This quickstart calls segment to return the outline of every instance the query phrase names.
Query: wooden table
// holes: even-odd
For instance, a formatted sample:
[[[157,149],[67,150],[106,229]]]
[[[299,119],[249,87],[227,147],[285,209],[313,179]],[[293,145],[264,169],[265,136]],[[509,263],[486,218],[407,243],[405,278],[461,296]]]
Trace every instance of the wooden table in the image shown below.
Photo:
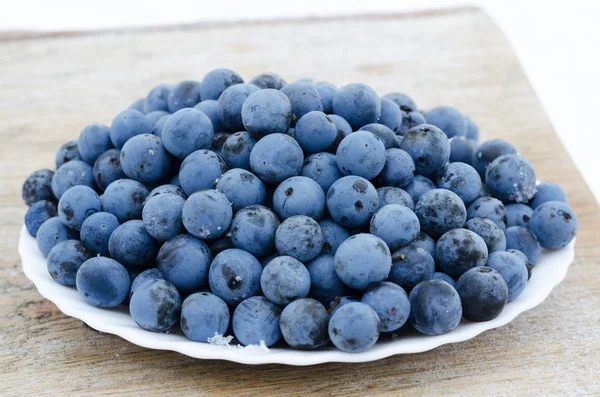
[[[5,37],[0,43],[0,217],[2,221],[0,249],[0,394],[16,396],[54,394],[201,395],[246,396],[365,395],[600,395],[600,245],[600,209],[561,145],[511,49],[500,31],[482,11],[469,8],[461,9],[392,16],[192,26],[165,29],[47,37]],[[76,138],[84,125],[96,121],[109,124],[114,115],[159,82],[202,78],[206,72],[215,67],[232,67],[246,79],[264,70],[276,71],[290,81],[311,75],[340,85],[356,81],[365,82],[382,94],[392,91],[408,92],[423,109],[444,104],[456,105],[480,125],[484,139],[495,137],[507,138],[534,163],[539,179],[557,181],[565,187],[580,221],[575,260],[565,280],[542,305],[520,316],[508,325],[488,332],[468,342],[445,346],[426,353],[395,357],[359,365],[331,364],[302,368],[277,365],[248,366],[218,361],[201,361],[170,352],[146,350],[113,336],[96,332],[77,320],[65,316],[50,302],[42,298],[22,273],[17,248],[18,233],[26,209],[20,198],[21,183],[32,170],[53,166],[54,152],[63,141]]]

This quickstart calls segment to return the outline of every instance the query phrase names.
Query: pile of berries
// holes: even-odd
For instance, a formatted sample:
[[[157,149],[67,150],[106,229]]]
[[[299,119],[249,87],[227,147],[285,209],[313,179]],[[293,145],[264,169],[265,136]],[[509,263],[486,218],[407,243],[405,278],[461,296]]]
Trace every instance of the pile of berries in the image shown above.
[[[461,320],[488,321],[499,315],[507,304],[522,293],[543,249],[563,249],[574,237],[579,223],[560,186],[554,183],[537,184],[533,166],[509,142],[497,139],[478,144],[479,132],[475,123],[450,106],[420,112],[411,98],[397,92],[380,97],[364,83],[340,87],[307,79],[288,84],[276,74],[264,73],[245,83],[235,71],[217,68],[201,80],[159,85],[114,118],[110,127],[96,123],[84,127],[78,139],[64,144],[56,153],[56,170],[44,169],[32,173],[23,185],[23,198],[30,207],[25,217],[25,226],[46,258],[49,274],[61,285],[75,286],[86,303],[106,309],[127,303],[133,320],[144,329],[161,333],[179,324],[185,336],[203,343],[217,335],[233,334],[241,345],[285,343],[297,349],[315,349],[331,343],[345,352],[361,352],[408,326],[428,336],[451,332]]]

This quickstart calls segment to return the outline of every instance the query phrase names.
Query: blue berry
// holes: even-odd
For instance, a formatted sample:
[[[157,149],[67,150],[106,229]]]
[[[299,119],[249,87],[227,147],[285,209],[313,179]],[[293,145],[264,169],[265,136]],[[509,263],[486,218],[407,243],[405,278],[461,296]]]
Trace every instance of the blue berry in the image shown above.
[[[131,103],[128,109],[133,109],[139,111],[143,113],[144,111],[144,106],[145,98],[140,98]]]
[[[78,233],[68,227],[57,217],[51,217],[42,223],[37,232],[37,243],[39,251],[45,256],[47,256],[54,246],[63,241],[73,239],[78,239]]]
[[[520,251],[526,255],[528,264],[536,265],[539,260],[540,254],[541,253],[540,242],[534,233],[526,227],[514,226],[506,229],[505,236],[506,234],[506,249],[515,249]]]
[[[407,95],[402,93],[391,93],[384,96],[383,98],[386,98],[394,102],[402,111],[409,112],[417,110],[417,107],[413,99]]]
[[[538,207],[544,203],[551,201],[557,201],[567,203],[567,198],[565,192],[559,184],[552,182],[544,182],[537,185],[537,191],[531,201],[530,204],[531,209],[535,210]]]
[[[104,125],[98,123],[94,123],[85,127],[80,134],[77,145],[79,154],[82,160],[91,165],[93,165],[99,156],[106,151],[114,147],[110,138],[110,128]]]
[[[411,112],[402,111],[402,122],[399,135],[403,136],[412,128],[422,124],[426,124],[427,122],[424,116],[420,112],[416,111],[409,111]]]
[[[257,142],[247,131],[242,131],[233,134],[227,138],[227,139],[223,144],[221,151],[221,155],[230,167],[235,168],[240,168],[250,170],[250,156],[253,149]]]
[[[124,173],[131,179],[144,183],[155,183],[165,179],[168,175],[171,165],[171,159],[169,154],[164,148],[160,137],[150,134],[142,134],[129,139],[122,148],[120,154],[120,162]]]
[[[184,159],[193,152],[202,149],[207,149],[211,147],[214,136],[214,129],[209,117],[202,112],[194,108],[187,108],[178,111],[170,116],[165,124],[161,135],[163,144],[167,151],[179,158]]]
[[[169,282],[165,280],[159,279],[153,282],[149,282],[140,286],[131,297],[129,305],[130,314],[135,322],[143,329],[156,332],[161,332],[166,331],[175,325],[179,320],[181,308],[181,296],[175,287]]]
[[[378,237],[373,235],[360,233],[352,236],[342,243],[335,254],[335,269],[337,274],[344,283],[352,288],[359,290],[365,290],[374,284],[385,280],[389,275],[392,263],[390,251],[385,242]]]
[[[94,186],[94,177],[92,167],[88,164],[82,161],[77,160],[73,160],[64,164],[54,173],[52,180],[52,190],[56,199],[60,199],[63,194],[69,189],[74,186],[83,185],[83,186],[92,187]]]
[[[339,88],[332,84],[325,82],[320,82],[315,84],[315,87],[320,95],[323,109],[323,112],[328,114],[333,112],[332,101],[333,103],[333,97],[339,92]]]
[[[209,269],[211,261],[211,252],[204,242],[188,234],[181,234],[165,242],[160,249],[156,258],[156,264],[163,277],[174,285],[179,291],[186,292],[191,292],[199,290],[207,285]]]
[[[332,316],[329,322],[328,329],[329,336],[334,345],[340,350],[351,353],[357,353],[365,351],[374,346],[379,337],[381,327],[380,320],[377,314],[369,305],[359,302],[351,302],[338,308]]]
[[[258,205],[263,204],[266,194],[266,189],[262,181],[256,176],[250,172],[239,168],[234,168],[224,173],[217,183],[215,189],[225,195],[232,204],[232,208],[234,213],[242,209],[251,205]]]
[[[469,270],[460,277],[456,284],[456,289],[462,301],[463,317],[469,321],[478,322],[488,321],[497,317],[503,310],[507,302],[509,294],[507,284],[499,272],[489,267],[478,267]]]
[[[175,86],[168,84],[159,84],[150,90],[146,97],[144,101],[143,112],[147,114],[151,112],[158,111],[169,111],[168,103],[168,99],[172,90],[173,90]]]
[[[214,189],[219,179],[229,168],[223,158],[214,152],[209,150],[199,150],[190,154],[181,164],[179,174],[179,180],[182,188],[188,196],[198,191],[206,189]]]
[[[213,141],[211,146],[210,149],[211,150],[220,155],[222,155],[222,147],[227,138],[233,134],[226,132],[219,132],[214,135]]]
[[[402,149],[393,148],[386,150],[386,158],[385,165],[378,177],[379,181],[387,186],[391,186],[403,188],[409,185],[413,180],[415,172],[415,165],[411,156]]]
[[[321,253],[324,254],[334,255],[341,243],[350,237],[350,233],[343,227],[330,219],[325,219],[321,221],[320,220],[319,225],[322,231],[323,237],[323,247]]]
[[[253,172],[264,182],[270,184],[277,184],[290,177],[299,175],[304,160],[304,156],[301,148],[294,138],[284,134],[269,134],[257,142],[253,148],[250,155],[250,166]]]
[[[429,280],[418,284],[411,292],[409,296],[411,307],[410,321],[414,328],[421,333],[428,335],[439,335],[447,333],[455,329],[460,322],[462,315],[462,309],[460,297],[456,290],[447,282],[439,280]]]
[[[60,147],[55,156],[55,164],[57,169],[64,164],[70,161],[75,160],[82,160],[78,148],[78,140],[74,140],[65,143]]]
[[[433,189],[422,195],[415,207],[415,212],[421,224],[421,230],[433,237],[437,237],[452,229],[463,227],[467,217],[467,212],[463,202],[455,193],[444,189]]]
[[[200,88],[201,98],[204,100],[210,99],[217,100],[225,89],[233,85],[243,83],[243,79],[235,72],[229,69],[222,68],[210,71],[204,78]]]
[[[342,87],[334,97],[332,102],[333,112],[347,120],[354,130],[358,130],[363,126],[368,124],[377,122],[381,113],[381,102],[375,91],[366,85],[359,83],[354,83]]]
[[[24,219],[26,228],[28,232],[32,237],[36,237],[38,231],[41,225],[47,220],[57,215],[57,207],[55,203],[50,201],[45,200],[41,200],[34,203],[28,210],[26,214]]]
[[[488,166],[492,161],[501,156],[507,154],[513,154],[517,152],[514,146],[508,142],[501,139],[493,139],[483,143],[479,146],[477,148],[473,154],[473,157],[471,165],[475,168],[483,179],[485,176],[486,170]]]
[[[185,80],[173,86],[167,97],[167,105],[169,113],[174,113],[185,108],[191,108],[201,101],[202,96],[201,93],[202,86],[199,82],[190,80]]]
[[[454,108],[445,106],[441,106],[433,109],[424,114],[425,117],[428,123],[434,125],[442,130],[446,134],[448,138],[452,138],[456,136],[466,136],[468,127],[467,120],[459,111]]]
[[[165,279],[163,274],[156,268],[152,268],[143,271],[133,278],[131,284],[129,295],[129,299],[137,289],[141,286],[146,283],[150,283],[160,279]]]
[[[500,227],[503,231],[506,230],[507,216],[504,204],[498,199],[490,197],[480,197],[472,203],[469,206],[467,210],[467,219],[469,220],[478,217],[490,219]]]
[[[473,155],[477,147],[477,143],[464,137],[460,137],[456,136],[450,140],[450,146],[451,148],[449,161],[452,163],[457,162],[465,163],[470,165],[472,163]]]
[[[102,192],[112,183],[117,180],[126,178],[120,163],[120,149],[110,149],[99,156],[94,165],[92,171],[96,184]]]
[[[310,178],[319,184],[323,191],[326,192],[332,184],[343,176],[338,167],[335,154],[323,152],[313,154],[307,157],[304,161],[301,173],[302,176]]]
[[[535,265],[530,264],[526,255],[522,252],[518,250],[514,249],[507,249],[506,251],[511,253],[517,256],[522,259],[525,263],[528,273],[528,281],[531,277],[534,266]]]
[[[323,304],[313,299],[307,298],[296,300],[285,307],[281,314],[279,323],[283,338],[291,347],[299,349],[314,349],[326,345],[329,340],[328,331],[329,315]]]
[[[289,256],[279,256],[270,261],[264,268],[260,277],[260,284],[263,294],[271,301],[276,304],[282,305],[286,305],[297,299],[304,298],[308,295],[311,285],[311,280],[310,275],[306,267],[298,260]]]
[[[145,228],[143,221],[139,220],[132,220],[124,223],[117,227],[110,236],[108,246],[111,257],[128,267],[142,267],[149,264],[154,264],[158,248],[157,243],[148,233]]]
[[[323,242],[323,235],[319,225],[315,220],[307,216],[301,215],[297,215],[286,219],[280,224],[275,233],[275,246],[280,255],[285,255],[290,256],[302,262],[307,262],[317,257],[322,250]]]
[[[229,309],[225,302],[215,295],[208,292],[200,292],[188,296],[183,302],[181,310],[181,329],[188,338],[195,341],[206,342],[212,337],[216,335],[224,335],[228,328],[230,319]]]
[[[518,256],[508,252],[507,251],[490,253],[486,266],[492,268],[502,275],[508,287],[508,302],[511,302],[521,295],[527,284],[528,276],[528,272],[524,261]]]
[[[284,86],[280,91],[289,98],[292,106],[292,113],[291,126],[294,127],[297,121],[308,112],[315,111],[323,111],[322,101],[319,93],[315,86],[311,84],[302,82],[295,82]]]
[[[268,347],[280,340],[282,336],[279,324],[282,310],[281,308],[264,297],[259,296],[255,296],[247,299],[240,303],[235,310],[232,319],[232,327],[234,334],[240,343],[244,345],[258,345],[261,341]]]
[[[457,228],[447,232],[437,241],[436,248],[435,262],[439,269],[456,279],[469,269],[478,266],[485,266],[488,256],[488,251],[485,241],[478,235],[470,230]]]
[[[407,192],[402,189],[396,187],[392,187],[386,186],[377,189],[378,196],[379,200],[379,209],[386,205],[395,204],[403,205],[407,207],[412,210],[414,210],[414,203],[411,197]]]
[[[110,127],[110,138],[113,144],[116,148],[121,149],[125,143],[127,141],[134,136],[141,134],[152,134],[153,127],[151,122],[146,118],[144,114],[136,110],[128,109],[118,114],[113,120]]]
[[[328,116],[333,122],[336,126],[337,131],[335,140],[331,146],[330,151],[335,152],[342,140],[353,132],[352,128],[346,120],[340,116],[333,114],[328,114]]]
[[[85,186],[74,186],[68,190],[62,195],[58,204],[58,215],[62,222],[71,228],[76,230],[80,230],[81,226],[86,218],[95,213],[102,211],[102,204],[97,193],[92,188]]]
[[[54,246],[48,255],[47,262],[48,272],[56,282],[62,285],[71,286],[75,286],[76,282],[76,275],[78,270],[82,264],[93,256],[80,241],[74,240],[65,240]]]
[[[431,280],[439,280],[444,281],[451,285],[453,287],[457,286],[456,285],[456,281],[451,277],[445,273],[441,272],[434,272],[432,278],[431,276]]]
[[[93,257],[84,262],[79,268],[76,275],[76,286],[79,293],[86,303],[101,308],[110,308],[115,307],[122,303],[127,297],[130,289],[130,277],[125,267],[115,260],[104,257]]]
[[[231,203],[224,194],[216,190],[202,190],[189,196],[183,207],[182,214],[183,223],[188,232],[196,237],[203,239],[212,239],[223,235],[229,227],[232,220],[233,211]]]
[[[311,111],[302,116],[296,123],[294,137],[305,152],[312,153],[323,151],[332,145],[337,135],[337,128],[334,122],[324,113],[320,111]]]
[[[341,307],[349,303],[355,302],[359,302],[360,304],[361,298],[362,297],[356,296],[336,296],[328,305],[328,310],[330,313],[330,317],[333,316],[336,311]]]
[[[486,218],[473,218],[466,222],[464,227],[480,236],[484,241],[487,247],[489,253],[506,250],[507,244],[507,240],[502,229],[491,220]]]
[[[146,114],[146,118],[150,121],[153,127],[153,131],[152,133],[157,136],[162,135],[162,131],[161,130],[160,134],[156,134],[156,129],[155,127],[157,122],[164,117],[170,116],[170,113],[169,113],[165,111],[154,111]]]
[[[237,212],[234,217],[231,224],[231,237],[235,247],[245,250],[258,257],[266,256],[273,251],[275,244],[275,237],[276,231],[280,223],[277,217],[273,211],[266,207],[258,205],[254,205],[245,208]]]
[[[433,257],[435,257],[436,241],[431,237],[427,234],[423,232],[418,233],[420,234],[407,246],[411,246],[423,248],[426,251]]]
[[[266,72],[252,78],[248,83],[253,84],[257,86],[262,89],[272,89],[279,90],[284,87],[287,83],[282,77],[274,73],[270,72]]]
[[[381,114],[378,123],[382,124],[386,126],[391,129],[394,134],[400,134],[402,129],[403,114],[398,105],[391,100],[387,98],[383,97],[381,100]]]
[[[377,192],[371,183],[367,180],[358,176],[346,176],[336,181],[328,190],[326,200],[327,207],[330,215],[335,222],[345,227],[353,228],[365,226],[369,223],[370,219],[379,207],[379,198]]]
[[[295,215],[303,215],[308,216],[318,221],[322,217],[325,207],[325,195],[320,185],[316,182],[309,178],[301,176],[295,176],[287,179],[280,184],[275,191],[273,197],[273,208],[277,215],[283,220]]]
[[[172,184],[167,184],[165,185],[161,185],[153,189],[147,196],[145,200],[144,205],[152,198],[159,195],[166,194],[174,194],[183,198],[187,200],[187,196],[180,186]]]
[[[52,188],[52,181],[54,174],[54,172],[48,169],[43,169],[34,172],[27,177],[22,187],[22,197],[26,205],[31,206],[35,203],[42,200],[55,201],[55,197]]]
[[[387,244],[391,251],[395,251],[399,248],[408,244],[419,234],[420,230],[419,220],[412,210],[405,206],[396,204],[391,204],[380,208],[373,216],[370,222],[370,233],[382,239]]]
[[[409,291],[422,281],[428,280],[432,279],[435,269],[435,265],[433,257],[429,252],[422,248],[417,246],[409,245],[398,250],[392,254],[392,265],[389,277],[389,280],[399,285]]]
[[[534,195],[536,191],[536,176],[532,164],[525,158],[517,154],[507,154],[497,158],[489,164],[486,170],[485,182],[493,197],[495,197],[505,202],[528,202]]]
[[[455,193],[467,204],[472,202],[478,198],[481,190],[481,178],[475,169],[471,166],[467,164],[458,162],[460,163],[450,163],[443,168],[438,175],[437,187],[440,188],[449,190]]]
[[[210,120],[213,126],[214,133],[216,133],[224,131],[224,127],[223,120],[221,116],[220,108],[219,104],[217,100],[204,100],[193,107],[196,109],[204,113]]]
[[[542,247],[548,249],[555,250],[563,248],[573,240],[578,228],[578,220],[574,211],[565,203],[557,201],[551,201],[543,204],[536,208],[529,222],[528,227],[537,237]],[[530,263],[536,264],[530,260]]]
[[[235,246],[231,238],[229,237],[225,237],[218,239],[211,243],[209,247],[212,255],[215,256],[227,249],[231,249],[236,247]]]
[[[413,202],[417,203],[423,194],[427,192],[436,188],[435,184],[428,178],[420,175],[415,175],[411,183],[408,184],[404,189],[410,196]]]
[[[472,141],[477,142],[479,141],[479,129],[477,125],[468,117],[464,117],[467,119],[467,133],[466,137],[467,139]]]
[[[238,304],[247,298],[260,294],[261,288],[260,281],[263,268],[258,260],[251,254],[240,249],[235,248],[225,250],[218,254],[213,260],[209,270],[209,284],[212,292],[223,300],[229,305],[233,306]]]
[[[157,240],[162,241],[168,240],[184,232],[182,220],[182,210],[186,200],[181,196],[174,194],[160,194],[146,201],[143,208],[142,217],[146,229],[151,236]]]
[[[120,223],[135,219],[140,219],[142,216],[143,205],[146,198],[149,193],[148,189],[140,182],[128,179],[119,179],[108,186],[104,193],[102,201],[104,211],[111,213],[116,216]]]
[[[338,166],[341,172],[346,175],[356,175],[370,180],[374,178],[381,172],[385,165],[386,161],[386,151],[383,142],[375,135],[368,131],[358,131],[349,135],[340,143],[336,152],[336,158]]]
[[[405,135],[399,147],[407,152],[412,158],[415,164],[416,172],[424,176],[431,176],[441,171],[449,159],[450,153],[450,144],[444,132],[438,128],[430,124],[423,124],[410,129]]]
[[[334,262],[334,256],[329,254],[322,254],[306,265],[308,271],[310,276],[310,288],[309,297],[317,300],[324,304],[329,303],[337,297],[345,295],[349,292],[349,288],[342,282],[335,271]]]
[[[389,332],[397,330],[407,322],[410,314],[410,302],[406,293],[403,289],[396,284],[391,282],[381,282],[368,289],[362,297],[361,302],[370,306],[377,314],[380,320],[380,329],[384,332]]]
[[[505,206],[506,211],[507,223],[508,227],[514,226],[518,226],[527,227],[529,221],[533,213],[533,209],[526,204],[518,203],[510,204]]]
[[[247,98],[243,104],[241,111],[243,126],[253,137],[259,139],[269,134],[276,133],[286,133],[290,126],[292,115],[292,104],[285,94],[275,89],[263,89],[254,92]]]
[[[231,86],[225,89],[218,99],[220,113],[225,129],[232,131],[240,131],[244,129],[244,125],[242,117],[242,108],[245,101],[250,95],[259,91],[260,89],[254,85],[241,83]]]
[[[382,124],[378,123],[372,123],[364,126],[359,129],[361,131],[367,131],[371,132],[375,135],[380,138],[386,149],[397,148],[399,147],[398,139],[392,130],[388,127]]]

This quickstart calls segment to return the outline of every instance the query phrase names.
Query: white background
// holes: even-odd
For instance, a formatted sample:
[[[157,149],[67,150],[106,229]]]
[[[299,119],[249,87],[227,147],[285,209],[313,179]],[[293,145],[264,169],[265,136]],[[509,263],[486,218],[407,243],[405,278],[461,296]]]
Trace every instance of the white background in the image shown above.
[[[533,86],[548,114],[561,140],[597,199],[600,197],[600,1],[573,0],[569,1],[485,0],[467,2],[447,0],[395,1],[362,0],[352,1],[303,0],[299,1],[265,0],[228,1],[174,0],[167,1],[139,0],[130,1],[116,0],[89,1],[73,0],[31,0],[13,1],[5,0],[0,15],[0,30],[35,30],[46,31],[103,29],[107,28],[145,26],[204,21],[221,21],[300,17],[392,12],[470,5],[480,6],[492,17],[504,32],[519,58]]]

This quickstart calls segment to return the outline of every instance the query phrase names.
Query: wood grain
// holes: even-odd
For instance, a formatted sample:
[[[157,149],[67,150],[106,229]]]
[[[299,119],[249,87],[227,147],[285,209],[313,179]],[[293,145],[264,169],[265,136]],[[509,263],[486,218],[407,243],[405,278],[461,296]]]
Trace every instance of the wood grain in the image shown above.
[[[411,395],[600,395],[600,315],[600,218],[598,205],[563,149],[515,57],[499,30],[484,13],[473,8],[450,12],[379,18],[350,18],[270,24],[251,24],[91,35],[0,42],[0,216],[2,220],[0,252],[0,394],[6,396],[76,394],[179,395],[188,394],[212,396]],[[397,90],[411,94],[422,108],[453,103],[480,124],[484,138],[501,137],[509,140],[534,163],[539,179],[562,183],[580,219],[575,261],[565,280],[541,306],[521,315],[508,325],[464,343],[445,346],[429,352],[361,364],[329,364],[304,368],[270,365],[252,367],[225,362],[196,360],[175,353],[142,349],[116,337],[94,331],[81,322],[63,315],[52,303],[43,299],[21,272],[17,246],[18,233],[26,208],[19,197],[22,181],[33,170],[52,166],[55,149],[64,141],[75,138],[84,125],[96,121],[109,124],[114,115],[159,82],[201,78],[210,68],[231,67],[247,78],[267,69],[278,72],[290,81],[311,75],[340,85],[357,81],[368,83],[381,94]]]

